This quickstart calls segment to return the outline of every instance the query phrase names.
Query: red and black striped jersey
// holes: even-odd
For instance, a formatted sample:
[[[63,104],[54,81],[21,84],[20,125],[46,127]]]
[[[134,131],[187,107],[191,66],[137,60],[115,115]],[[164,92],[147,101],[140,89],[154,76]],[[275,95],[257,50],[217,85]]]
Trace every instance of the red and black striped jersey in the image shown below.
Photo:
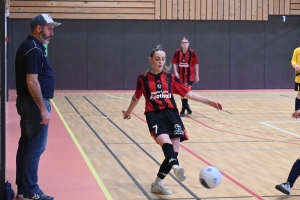
[[[188,49],[186,53],[183,53],[182,49],[177,49],[174,54],[172,61],[172,63],[177,65],[178,67],[178,72],[180,76],[180,80],[184,83],[187,83],[191,81],[194,81],[195,75],[195,70],[194,66],[199,63],[198,59],[194,50],[190,49]],[[180,64],[188,64],[188,67],[181,67]]]
[[[136,87],[135,96],[139,99],[143,94],[146,100],[145,105],[145,113],[155,111],[162,110],[166,108],[177,109],[176,103],[173,94],[177,94],[184,97],[190,88],[184,85],[175,75],[170,73],[162,72],[156,75],[149,72],[146,72],[139,74]]]

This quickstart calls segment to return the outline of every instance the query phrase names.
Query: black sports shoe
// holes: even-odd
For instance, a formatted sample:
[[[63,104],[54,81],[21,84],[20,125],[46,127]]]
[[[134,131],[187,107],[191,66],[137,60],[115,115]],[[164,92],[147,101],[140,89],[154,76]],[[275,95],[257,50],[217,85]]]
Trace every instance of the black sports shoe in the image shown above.
[[[43,194],[39,194],[25,195],[23,196],[23,200],[55,200],[54,197],[49,196],[42,193]]]
[[[192,114],[192,109],[191,111],[190,107],[188,103],[186,107],[188,114]]]
[[[186,110],[183,106],[182,109],[180,113],[180,117],[184,117],[185,115],[185,110]]]
[[[282,183],[275,186],[276,189],[281,192],[287,195],[289,195],[291,190],[289,182],[285,182],[287,183]]]

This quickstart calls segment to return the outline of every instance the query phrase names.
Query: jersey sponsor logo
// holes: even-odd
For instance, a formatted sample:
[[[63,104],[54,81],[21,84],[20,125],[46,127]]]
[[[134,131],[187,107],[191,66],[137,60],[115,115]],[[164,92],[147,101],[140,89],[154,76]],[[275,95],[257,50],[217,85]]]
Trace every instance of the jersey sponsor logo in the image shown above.
[[[169,91],[165,90],[163,91],[161,91],[151,92],[150,100],[162,99],[167,98],[171,98],[172,96],[171,92],[170,94]]]
[[[179,63],[179,67],[189,67],[189,64],[187,63]]]
[[[184,133],[184,131],[183,131],[181,126],[179,124],[175,124],[174,126],[175,130],[174,131],[174,135],[183,135]]]

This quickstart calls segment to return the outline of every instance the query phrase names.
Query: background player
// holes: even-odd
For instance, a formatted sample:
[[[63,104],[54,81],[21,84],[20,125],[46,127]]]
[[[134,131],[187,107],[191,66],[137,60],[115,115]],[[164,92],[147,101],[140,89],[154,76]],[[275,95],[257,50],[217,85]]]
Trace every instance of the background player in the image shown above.
[[[199,80],[199,70],[198,59],[196,55],[195,51],[189,48],[189,42],[187,38],[183,37],[181,40],[180,45],[181,43],[181,48],[176,50],[175,52],[172,60],[174,71],[175,76],[180,79],[181,82],[187,86],[191,88],[192,85],[194,81],[198,82]],[[193,113],[189,106],[187,98],[182,98],[182,109],[180,113],[180,117],[185,115],[185,110],[187,110],[188,114],[189,114]]]
[[[295,111],[299,110],[300,108],[300,65],[300,47],[299,47],[294,50],[291,62],[291,64],[295,69],[295,86],[294,90],[298,92],[298,93],[295,100]]]

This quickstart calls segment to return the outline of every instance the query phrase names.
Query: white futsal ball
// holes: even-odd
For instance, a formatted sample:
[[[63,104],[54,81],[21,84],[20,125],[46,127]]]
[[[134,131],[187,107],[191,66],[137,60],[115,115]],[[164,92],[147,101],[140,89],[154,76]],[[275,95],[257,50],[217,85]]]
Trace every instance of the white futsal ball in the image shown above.
[[[221,182],[222,178],[222,175],[220,171],[215,167],[211,166],[207,166],[200,171],[199,180],[202,185],[203,186],[208,189],[216,188]]]

